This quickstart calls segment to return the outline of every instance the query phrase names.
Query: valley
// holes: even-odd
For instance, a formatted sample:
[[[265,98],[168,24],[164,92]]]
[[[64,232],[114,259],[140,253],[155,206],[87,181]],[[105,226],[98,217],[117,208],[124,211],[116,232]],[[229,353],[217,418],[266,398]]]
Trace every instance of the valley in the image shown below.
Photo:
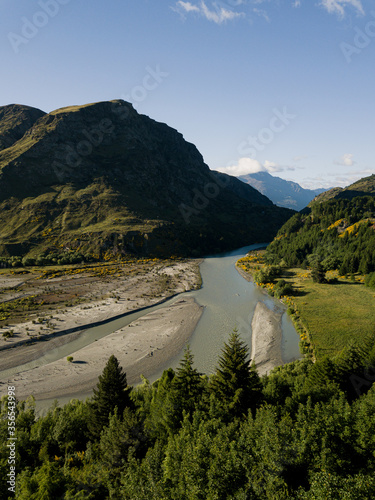
[[[207,477],[230,471],[219,498],[327,498],[311,493],[327,469],[336,482],[349,477],[357,491],[373,488],[373,448],[366,429],[368,414],[373,414],[374,400],[371,375],[375,360],[374,334],[375,230],[374,175],[345,188],[335,188],[311,198],[315,193],[262,172],[256,177],[276,203],[302,208],[299,212],[280,207],[249,185],[233,177],[209,169],[198,150],[177,131],[137,113],[131,104],[117,100],[62,108],[49,113],[18,104],[0,108],[0,397],[0,431],[6,435],[6,408],[15,407],[20,490],[27,493],[19,498],[38,498],[46,478],[54,488],[62,484],[68,498],[130,498],[209,498],[217,498],[218,482]],[[2,469],[7,450],[5,437],[0,444]],[[140,485],[153,493],[138,495]],[[197,491],[196,482],[207,475]]]
[[[3,337],[0,347],[1,380],[7,379],[17,385],[18,398],[25,399],[31,394],[39,401],[75,397],[85,397],[90,393],[110,354],[114,351],[124,367],[130,384],[140,384],[142,374],[153,381],[160,376],[165,368],[178,365],[184,345],[189,342],[199,368],[204,373],[213,373],[223,340],[233,328],[237,328],[250,347],[256,338],[251,354],[261,374],[266,374],[274,367],[299,358],[298,337],[291,324],[284,321],[285,309],[275,301],[271,300],[237,273],[235,261],[249,249],[245,248],[228,253],[208,257],[204,261],[194,260],[161,261],[155,260],[90,266],[86,267],[46,268],[39,275],[35,269],[27,284],[19,283],[17,293],[33,293],[37,302],[47,290],[51,295],[62,287],[72,294],[80,289],[80,294],[68,308],[65,302],[51,309],[51,302],[46,302],[29,316],[31,321],[18,324],[15,318],[2,330],[17,332],[11,337]],[[2,277],[6,283],[6,276],[14,283],[16,274],[9,272]],[[95,273],[99,276],[99,286],[95,287]],[[203,277],[203,288],[199,287]],[[202,278],[198,267],[200,263]],[[261,314],[256,312],[261,307]]]

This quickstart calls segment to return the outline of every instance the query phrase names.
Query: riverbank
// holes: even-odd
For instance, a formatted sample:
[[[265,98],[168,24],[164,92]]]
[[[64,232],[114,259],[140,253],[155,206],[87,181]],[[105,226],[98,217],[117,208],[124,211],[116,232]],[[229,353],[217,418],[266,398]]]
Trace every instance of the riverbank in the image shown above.
[[[126,361],[129,372],[129,383],[139,382],[139,373],[147,375],[158,370],[159,365],[178,352],[194,330],[201,313],[199,306],[193,302],[188,301],[178,307],[163,307],[163,313],[156,311],[157,316],[151,316],[152,322],[148,322],[147,308],[186,291],[197,289],[202,285],[199,269],[200,260],[192,259],[180,261],[152,261],[129,264],[107,264],[83,271],[72,268],[70,272],[65,269],[55,273],[30,273],[31,277],[15,279],[10,273],[1,276],[1,281],[3,304],[19,300],[20,295],[49,298],[48,315],[43,303],[37,311],[25,313],[27,319],[2,326],[2,333],[12,331],[12,337],[0,336],[0,379],[3,383],[0,387],[5,387],[5,379],[20,383],[18,397],[26,397],[31,393],[37,398],[56,397],[93,387],[104,366],[101,352],[106,353],[105,345],[107,341],[111,351],[108,357],[119,349],[118,340],[113,345],[109,334],[100,341],[89,341],[92,350],[83,352],[87,359],[78,364],[80,355],[73,351],[71,355],[77,359],[77,363],[69,364],[70,376],[65,370],[60,371],[52,362],[45,366],[28,370],[17,376],[9,376],[9,370],[13,373],[27,363],[34,362],[38,364],[39,358],[52,355],[58,349],[80,339],[82,334],[94,324],[106,323],[113,318],[144,309],[145,325],[153,324],[150,334],[144,329],[131,329],[135,334],[126,340],[127,353],[131,348],[130,341],[140,345],[134,347],[134,355],[139,354],[138,349],[143,353],[141,357],[127,356]],[[61,306],[61,300],[53,306],[53,299],[61,293],[65,296],[77,296],[80,303]],[[147,360],[147,355],[151,350],[150,345],[158,352]],[[61,377],[69,377],[67,383],[61,386]],[[59,361],[63,366],[68,364],[65,357]],[[117,332],[119,339],[125,332]],[[44,378],[49,378],[47,386]],[[143,340],[136,339],[137,335]]]
[[[183,292],[197,289],[202,285],[199,269],[200,260],[191,259],[182,261],[147,261],[140,263],[120,264],[109,264],[81,269],[65,269],[54,272],[47,270],[42,274],[35,272],[20,281],[14,286],[15,278],[10,275],[1,275],[0,286],[2,301],[0,305],[10,307],[9,304],[19,303],[20,297],[35,301],[31,309],[23,311],[12,311],[12,316],[0,326],[0,364],[2,351],[28,343],[24,348],[24,353],[43,339],[42,349],[44,353],[53,343],[57,346],[71,340],[71,334],[89,328],[97,323],[102,323],[118,316],[154,305]],[[12,355],[13,349],[6,356],[7,361]],[[29,350],[41,350],[37,347]],[[47,339],[52,344],[45,344]],[[61,338],[56,343],[56,337]]]
[[[8,383],[16,387],[17,398],[24,399],[32,395],[38,400],[58,398],[64,396],[74,397],[75,395],[89,392],[96,386],[98,378],[110,356],[115,354],[127,375],[127,380],[130,385],[141,382],[140,373],[146,377],[156,372],[171,358],[179,353],[194,330],[201,316],[203,309],[191,298],[177,300],[171,305],[144,315],[136,321],[71,354],[74,361],[68,362],[66,358],[17,374],[8,381],[0,385],[0,395],[5,395]]]
[[[282,312],[277,312],[270,309],[262,302],[258,302],[255,309],[252,321],[252,349],[251,358],[255,365],[260,376],[267,374],[275,367],[283,365],[282,354],[282,330],[281,326]]]
[[[333,357],[338,355],[348,345],[355,340],[359,345],[373,334],[373,326],[375,322],[374,294],[372,290],[364,285],[364,276],[357,273],[351,277],[340,276],[338,270],[331,270],[326,273],[327,283],[319,283],[313,282],[310,269],[290,268],[280,268],[277,278],[261,284],[261,289],[274,296],[277,286],[276,280],[282,280],[289,288],[289,293],[282,296],[282,301],[288,308],[288,312],[300,339],[300,348],[303,354],[314,360],[319,360],[326,356]],[[239,273],[251,281],[257,271],[267,269],[263,259],[264,252],[254,251],[238,261],[236,266]]]
[[[252,331],[252,347],[251,358],[255,365],[260,376],[268,374],[276,367],[284,364],[282,353],[283,332],[282,325],[282,319],[284,311],[271,310],[263,302],[259,301],[255,308],[251,325]],[[236,262],[236,269],[241,276],[248,281],[254,283],[253,273],[262,265],[262,257],[264,253],[264,249],[260,249],[251,252],[247,255]],[[257,287],[261,292],[268,296],[268,290],[263,287]]]

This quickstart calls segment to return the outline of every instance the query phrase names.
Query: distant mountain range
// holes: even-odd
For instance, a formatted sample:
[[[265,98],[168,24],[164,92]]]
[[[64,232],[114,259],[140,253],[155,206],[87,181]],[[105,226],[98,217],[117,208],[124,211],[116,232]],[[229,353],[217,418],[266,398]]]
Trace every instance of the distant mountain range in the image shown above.
[[[287,181],[278,177],[273,176],[267,172],[263,171],[238,177],[242,181],[252,186],[270,199],[274,203],[279,206],[293,209],[298,211],[306,207],[313,198],[327,190],[323,189],[312,190],[303,188],[298,184],[291,181]]]
[[[257,242],[270,241],[284,222],[292,215],[292,211],[275,206],[266,196],[235,178],[210,170],[195,146],[185,141],[180,132],[136,112],[130,103],[120,100],[62,108],[47,114],[40,110],[26,106],[14,105],[0,107],[0,256],[39,256],[43,254],[70,252],[100,256],[133,253],[141,255],[167,256],[176,255],[198,255],[226,250]]]

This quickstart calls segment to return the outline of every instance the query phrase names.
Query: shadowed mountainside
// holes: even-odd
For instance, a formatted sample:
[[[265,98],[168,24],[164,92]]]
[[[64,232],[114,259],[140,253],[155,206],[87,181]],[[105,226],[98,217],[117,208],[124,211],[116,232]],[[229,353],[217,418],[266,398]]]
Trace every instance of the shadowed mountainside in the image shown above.
[[[132,105],[120,100],[62,108],[47,114],[33,108],[12,105],[1,108],[0,130],[5,130],[1,144],[10,144],[0,152],[0,252],[4,255],[37,255],[42,252],[61,251],[76,251],[100,255],[106,252],[117,254],[132,252],[151,255],[197,255],[229,249],[252,243],[271,240],[281,225],[292,215],[291,211],[277,207],[267,198],[251,187],[232,177],[210,171],[196,147],[185,141],[180,132],[136,112]]]

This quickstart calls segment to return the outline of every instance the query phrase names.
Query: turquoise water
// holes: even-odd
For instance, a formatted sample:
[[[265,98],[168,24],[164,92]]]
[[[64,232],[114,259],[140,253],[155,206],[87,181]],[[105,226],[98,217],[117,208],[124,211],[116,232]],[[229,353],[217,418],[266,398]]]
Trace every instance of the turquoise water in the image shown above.
[[[282,352],[284,362],[289,362],[301,357],[299,349],[299,338],[283,304],[267,295],[262,289],[247,281],[239,274],[235,267],[235,262],[250,250],[257,248],[261,245],[252,245],[229,253],[206,257],[200,267],[203,285],[201,289],[188,294],[189,297],[193,297],[199,305],[204,306],[204,312],[189,342],[190,347],[194,355],[195,364],[199,371],[209,374],[213,372],[222,348],[232,330],[237,328],[243,339],[247,344],[251,353],[251,322],[256,304],[260,301],[265,303],[269,308],[283,313],[282,318],[282,329],[283,333]],[[177,357],[169,362],[167,367],[176,367],[181,359],[182,352]],[[152,379],[156,379],[163,371],[159,371]]]
[[[155,309],[159,309],[185,296],[194,298],[198,304],[205,308],[198,324],[189,341],[190,347],[194,355],[195,365],[200,372],[209,374],[214,371],[223,346],[232,330],[237,328],[242,338],[248,345],[251,353],[251,322],[256,304],[260,301],[265,303],[271,309],[276,310],[282,313],[282,330],[283,334],[282,349],[283,362],[289,362],[301,357],[299,349],[299,338],[290,319],[285,311],[285,306],[278,301],[268,296],[262,289],[247,281],[239,274],[235,267],[236,261],[246,254],[249,250],[259,248],[261,245],[252,245],[228,253],[206,257],[200,267],[202,278],[202,288],[196,291],[184,293],[164,303],[131,314],[98,327],[88,329],[72,342],[47,352],[43,357],[35,361],[13,369],[1,372],[0,377],[4,380],[17,372],[24,371],[65,357],[88,344],[113,332]],[[181,352],[173,359],[169,360],[161,370],[153,374],[150,380],[154,381],[161,375],[163,370],[170,367],[174,368],[178,365],[183,353]],[[47,409],[53,401],[46,400],[38,403],[39,409]],[[64,404],[70,398],[61,398],[59,403]],[[83,399],[90,394],[81,394]]]

